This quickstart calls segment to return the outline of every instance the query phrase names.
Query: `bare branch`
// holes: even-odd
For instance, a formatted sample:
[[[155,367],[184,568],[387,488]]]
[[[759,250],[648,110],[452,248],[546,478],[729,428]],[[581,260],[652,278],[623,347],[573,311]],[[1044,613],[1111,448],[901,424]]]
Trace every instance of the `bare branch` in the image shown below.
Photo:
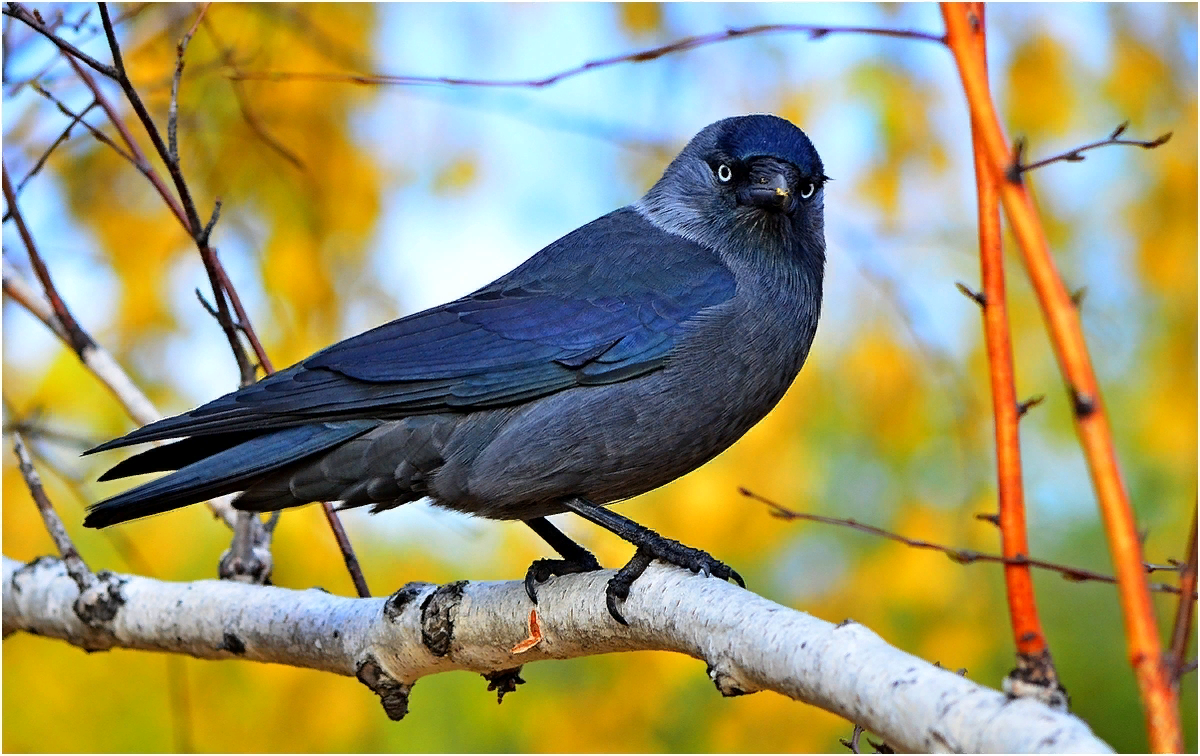
[[[167,166],[180,197],[178,201],[159,176],[150,166],[126,125],[91,77],[73,61],[68,59],[73,68],[99,101],[139,164],[145,166],[143,173],[148,178],[189,235],[196,241],[216,299],[218,318],[238,365],[243,384],[253,380],[254,370],[236,333],[224,294],[228,294],[248,333],[252,333],[237,296],[213,250],[206,244],[199,244],[203,228],[196,213],[194,204],[177,162],[173,162],[157,128],[140,97],[128,79],[105,3],[100,3],[101,15],[117,69],[117,80],[152,141],[159,156]],[[251,342],[257,343],[256,335]]]
[[[839,738],[839,742],[849,750],[852,754],[860,754],[860,739],[864,732],[863,726],[855,724],[853,728],[851,738],[848,740]]]
[[[101,74],[113,79],[117,79],[117,70],[110,66],[100,62],[83,52],[54,33],[52,29],[42,22],[19,3],[10,2],[3,11],[3,15],[11,17],[21,21],[45,37],[66,54],[83,62]]]
[[[786,520],[802,520],[842,526],[891,540],[914,548],[938,551],[947,555],[951,560],[961,564],[980,562],[1021,565],[1057,572],[1065,579],[1074,582],[1092,581],[1115,584],[1115,578],[1086,569],[1020,556],[1008,558],[998,555],[951,547],[919,539],[914,539],[851,519],[836,518],[790,510],[743,487],[738,489],[742,495],[767,505],[773,516]],[[1150,582],[1149,586],[1152,591],[1175,594],[1181,594],[1181,588],[1172,585]],[[993,521],[993,515],[979,515],[978,518]],[[1146,573],[1153,572],[1156,565],[1147,565]]]
[[[69,139],[74,127],[98,104],[94,99],[86,108],[79,113],[70,115],[71,119],[67,126],[42,154],[34,165],[18,183],[15,188],[16,197],[19,197],[25,185],[36,175],[41,171],[51,154],[60,146]],[[4,219],[8,218],[7,211]]]
[[[92,76],[73,59],[68,57],[68,62],[102,108],[128,148],[131,157],[127,157],[151,183],[164,202],[187,231],[187,219],[183,209],[166,184],[150,164],[140,146],[111,101],[104,94]]]
[[[229,77],[241,80],[345,82],[367,85],[436,85],[499,88],[543,88],[587,72],[620,64],[646,62],[671,54],[742,37],[779,33],[807,33],[812,41],[834,34],[858,34],[935,42],[944,44],[944,37],[926,32],[885,28],[842,26],[823,26],[799,24],[771,24],[740,28],[732,28],[709,34],[687,37],[665,45],[587,62],[575,67],[541,78],[518,80],[480,79],[422,76],[311,72],[261,71],[234,72]]]
[[[178,94],[184,66],[185,53],[188,45],[205,15],[211,3],[205,3],[201,8],[195,21],[177,45],[177,56],[175,71],[172,81],[168,117],[168,151],[170,160],[179,165],[179,157],[177,139]]]
[[[336,541],[359,598],[367,598],[371,596],[363,571],[343,526],[331,502],[321,502],[322,510]],[[274,517],[278,518],[278,512]]]
[[[20,433],[13,432],[13,447],[19,463],[19,469],[55,546],[61,557],[65,570],[81,593],[85,591],[92,585],[94,578],[79,554],[69,536],[61,519],[55,511],[45,491],[40,478],[26,449]]]
[[[84,364],[108,389],[120,403],[133,420],[140,425],[148,424],[162,418],[161,414],[106,350],[89,338],[90,346],[76,353]],[[49,303],[17,271],[6,259],[3,264],[3,292],[40,320],[70,346],[70,337]]]
[[[1045,399],[1044,394],[1037,394],[1025,400],[1023,400],[1017,403],[1017,409],[1018,417],[1022,417],[1031,409],[1043,403]]]
[[[1173,627],[1171,644],[1168,653],[1168,660],[1174,683],[1177,687],[1182,676],[1188,644],[1192,636],[1191,630],[1195,605],[1195,591],[1197,580],[1197,514],[1194,510],[1193,520],[1187,545],[1185,559],[1180,572],[1180,580],[1181,594]]]
[[[79,326],[56,290],[47,268],[38,252],[32,236],[16,203],[16,196],[10,181],[6,166],[2,168],[3,176],[3,193],[8,205],[8,210],[16,224],[19,234],[28,253],[31,264],[42,285],[47,298],[66,334],[68,343],[78,356],[86,349],[94,345],[90,337]]]
[[[55,104],[58,110],[63,114],[72,118],[73,122],[77,122],[83,125],[96,140],[112,149],[146,176],[149,167],[144,161],[140,161],[109,138],[109,137],[86,121],[82,120],[83,114],[74,112],[53,94],[36,83],[29,85],[39,94]],[[94,99],[92,107],[101,103]]]
[[[299,591],[218,581],[175,583],[117,574],[122,605],[104,626],[86,626],[59,609],[78,593],[58,560],[44,559],[26,566],[6,557],[3,563],[3,632],[33,631],[93,650],[119,647],[189,654],[201,658],[271,662],[355,676],[379,695],[390,717],[404,717],[412,688],[421,677],[455,669],[512,676],[523,663],[624,651],[665,649],[706,661],[709,677],[726,697],[769,689],[835,713],[878,733],[898,750],[980,752],[1110,752],[1080,719],[1027,699],[1015,700],[892,647],[863,625],[850,621],[837,626],[775,603],[733,585],[656,563],[638,580],[623,608],[631,626],[622,628],[609,617],[603,594],[611,570],[554,578],[540,589],[537,611],[541,641],[521,652],[511,651],[530,636],[528,617],[531,607],[522,582],[410,583],[387,599],[351,599],[315,590]]]
[[[43,68],[36,73],[12,84],[7,91],[7,95],[11,97],[24,87],[43,78],[66,56],[56,54]],[[127,21],[140,15],[146,8],[150,7],[151,3],[137,3],[121,14],[113,22],[114,27],[119,26]],[[101,27],[93,24],[89,28],[87,33],[75,42],[76,47],[85,42],[89,41],[101,31]],[[7,44],[5,50],[6,55],[8,51]],[[85,16],[90,14],[90,8]],[[8,81],[7,76],[3,80]]]
[[[1057,162],[1080,162],[1085,159],[1084,152],[1106,146],[1120,145],[1140,147],[1144,149],[1154,149],[1168,142],[1172,136],[1173,132],[1168,132],[1151,141],[1120,139],[1120,135],[1124,133],[1129,124],[1128,120],[1120,125],[1105,139],[1080,146],[1059,154],[1028,164],[1022,164],[1021,159],[1024,148],[1024,142],[1020,142],[1020,147],[1015,153],[1014,164],[1009,173],[1010,181],[1022,174]]]

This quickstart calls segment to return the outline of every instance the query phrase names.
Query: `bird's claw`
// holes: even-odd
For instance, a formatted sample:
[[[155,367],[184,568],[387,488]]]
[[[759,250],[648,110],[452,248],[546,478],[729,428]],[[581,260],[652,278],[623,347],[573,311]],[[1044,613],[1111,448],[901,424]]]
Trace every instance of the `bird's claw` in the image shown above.
[[[537,585],[546,581],[551,577],[600,570],[601,566],[591,553],[584,552],[587,556],[577,561],[562,559],[539,559],[534,561],[528,569],[524,581],[525,591],[534,604],[538,603],[536,592]]]
[[[661,541],[639,546],[633,557],[609,582],[606,589],[606,602],[610,615],[623,626],[629,624],[617,607],[628,598],[632,585],[655,558],[706,577],[715,577],[736,582],[740,587],[745,588],[745,582],[736,571],[704,551],[685,546],[676,541],[662,537]]]

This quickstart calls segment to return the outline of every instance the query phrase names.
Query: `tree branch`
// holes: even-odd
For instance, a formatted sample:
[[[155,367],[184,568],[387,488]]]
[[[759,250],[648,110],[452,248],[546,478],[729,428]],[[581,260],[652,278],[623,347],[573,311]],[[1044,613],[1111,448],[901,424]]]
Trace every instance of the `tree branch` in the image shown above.
[[[1184,667],[1188,644],[1192,636],[1191,630],[1196,600],[1195,591],[1197,580],[1197,512],[1195,511],[1180,576],[1181,594],[1174,622],[1168,660],[1172,675],[1172,681],[1177,688]]]
[[[100,62],[80,50],[54,33],[54,30],[42,23],[35,15],[31,13],[19,3],[9,2],[3,11],[3,15],[12,17],[21,21],[45,37],[66,54],[82,61],[98,72],[115,80],[117,72],[113,67]]]
[[[1123,139],[1118,138],[1128,129],[1129,122],[1127,121],[1118,126],[1106,139],[1093,142],[1029,164],[1023,164],[1022,159],[1025,146],[1023,141],[1019,139],[1014,152],[1014,159],[1007,176],[1010,181],[1018,181],[1021,174],[1058,162],[1082,162],[1086,157],[1081,153],[1098,148],[1115,145],[1136,146],[1145,149],[1154,149],[1168,142],[1173,134],[1168,132],[1151,141]]]
[[[1015,700],[889,646],[864,626],[849,620],[837,626],[774,603],[729,584],[654,563],[638,581],[623,608],[631,627],[615,624],[605,608],[604,587],[612,570],[556,578],[541,587],[537,612],[540,640],[522,652],[511,651],[530,639],[530,605],[521,582],[410,583],[387,599],[349,599],[314,590],[301,591],[217,581],[174,583],[116,574],[121,605],[111,621],[100,627],[86,625],[64,610],[79,592],[58,559],[43,558],[26,566],[5,556],[3,564],[3,633],[22,630],[60,639],[93,651],[116,647],[181,653],[208,659],[243,659],[284,664],[355,676],[380,695],[387,714],[397,720],[408,712],[409,694],[420,677],[445,671],[468,670],[488,675],[493,688],[513,689],[520,665],[528,662],[634,650],[669,650],[707,661],[709,676],[724,696],[769,689],[839,714],[886,738],[901,750],[1110,752],[1081,720],[1028,699]]]
[[[38,251],[31,234],[17,205],[15,193],[5,165],[2,169],[2,179],[3,193],[8,206],[8,212],[15,222],[20,236],[29,256],[30,263],[41,283],[46,296],[65,334],[69,345],[79,356],[87,348],[94,345],[89,335],[85,333],[74,318],[58,293],[47,268]]]
[[[1029,555],[1020,449],[1019,423],[1023,410],[1016,397],[1015,374],[1005,287],[997,179],[987,163],[978,123],[972,118],[971,127],[977,195],[981,276],[983,291],[978,300],[983,317],[993,408],[997,466],[998,516],[1002,555],[1010,560]],[[1068,700],[1059,680],[1037,611],[1031,566],[1007,561],[1004,566],[1006,594],[1018,665],[1005,680],[1006,689],[1018,695],[1033,695],[1048,704],[1067,708]],[[985,11],[983,2],[971,3],[979,31],[970,39],[986,69]]]
[[[805,33],[815,40],[834,34],[859,34],[945,43],[944,37],[926,32],[885,28],[842,26],[823,26],[799,24],[772,24],[740,28],[729,28],[723,31],[688,37],[661,46],[586,62],[578,66],[541,78],[519,80],[479,79],[426,76],[274,71],[234,71],[229,78],[241,80],[347,82],[365,85],[437,85],[497,88],[543,88],[590,71],[630,62],[637,63],[651,61],[666,55],[743,37],[779,33]]]
[[[1032,567],[1057,572],[1066,580],[1077,582],[1091,581],[1116,584],[1117,580],[1113,577],[1082,568],[1029,558],[1023,555],[1009,557],[947,546],[920,539],[911,538],[851,519],[833,517],[794,511],[744,488],[738,490],[744,496],[767,505],[771,510],[771,515],[784,520],[802,520],[842,526],[897,542],[913,548],[937,551],[945,554],[953,561],[960,564],[983,562]],[[1179,595],[1182,590],[1175,586],[1159,583],[1150,583],[1150,590]],[[1143,568],[1148,573],[1163,569],[1172,570],[1176,568],[1146,563]],[[995,515],[986,515],[989,521],[994,520]],[[1191,593],[1195,597],[1195,585]]]
[[[65,571],[75,584],[80,593],[85,592],[95,580],[66,531],[65,527],[45,492],[41,479],[33,464],[20,433],[14,431],[12,435],[14,452],[18,460],[19,468],[28,489],[38,509],[47,530],[60,556]]]
[[[94,99],[89,105],[77,114],[68,114],[71,119],[67,126],[41,155],[33,166],[17,184],[15,188],[15,193],[18,198],[26,184],[43,169],[44,165],[55,150],[69,139],[74,127],[98,104]],[[7,220],[10,212],[6,211],[4,218]]]

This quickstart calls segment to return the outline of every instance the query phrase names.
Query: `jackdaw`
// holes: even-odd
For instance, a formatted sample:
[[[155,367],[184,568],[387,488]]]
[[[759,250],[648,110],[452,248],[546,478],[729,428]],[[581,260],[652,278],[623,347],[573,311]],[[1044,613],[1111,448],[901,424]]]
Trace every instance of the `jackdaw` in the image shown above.
[[[805,361],[817,327],[824,269],[823,164],[805,133],[776,115],[751,115],[720,120],[697,133],[642,199],[572,231],[494,282],[458,300],[386,324],[328,347],[291,367],[178,416],[160,420],[88,451],[95,452],[161,439],[182,439],[126,458],[100,480],[163,471],[174,472],[91,506],[84,525],[99,528],[239,491],[235,508],[266,512],[327,499],[377,512],[428,496],[434,505],[487,518],[524,521],[562,557],[535,561],[524,583],[536,603],[536,585],[552,576],[601,568],[594,557],[545,518],[568,510],[621,536],[638,550],[608,584],[605,597],[614,619],[632,584],[654,558],[744,585],[737,573],[707,553],[672,541],[604,507],[663,485],[704,464],[740,438],[780,400]]]

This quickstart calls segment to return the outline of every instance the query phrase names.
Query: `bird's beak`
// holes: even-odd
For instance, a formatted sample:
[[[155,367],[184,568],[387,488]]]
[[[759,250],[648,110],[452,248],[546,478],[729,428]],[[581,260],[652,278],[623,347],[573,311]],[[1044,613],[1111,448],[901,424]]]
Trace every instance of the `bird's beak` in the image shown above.
[[[795,206],[796,202],[786,176],[784,172],[774,172],[768,175],[762,176],[746,189],[748,203],[760,207],[767,209],[779,210],[790,213]]]

